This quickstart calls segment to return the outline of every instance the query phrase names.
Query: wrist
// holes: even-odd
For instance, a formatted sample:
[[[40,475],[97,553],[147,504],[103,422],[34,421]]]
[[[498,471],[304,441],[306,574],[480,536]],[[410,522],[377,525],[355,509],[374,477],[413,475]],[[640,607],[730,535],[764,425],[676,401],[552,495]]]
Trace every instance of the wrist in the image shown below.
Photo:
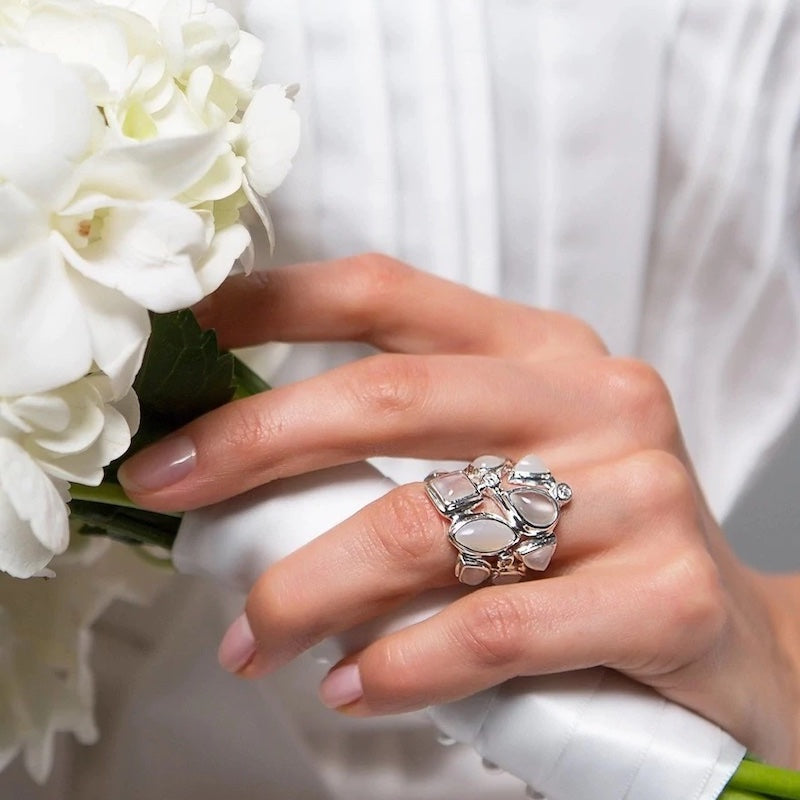
[[[765,721],[783,741],[775,746],[777,752],[763,754],[766,759],[781,766],[800,769],[800,612],[800,574],[784,575],[770,575],[749,570],[752,581],[768,614],[769,626],[764,632],[764,654],[771,657],[760,659],[760,663],[768,664],[776,673],[775,677],[781,705],[775,712],[775,716]]]

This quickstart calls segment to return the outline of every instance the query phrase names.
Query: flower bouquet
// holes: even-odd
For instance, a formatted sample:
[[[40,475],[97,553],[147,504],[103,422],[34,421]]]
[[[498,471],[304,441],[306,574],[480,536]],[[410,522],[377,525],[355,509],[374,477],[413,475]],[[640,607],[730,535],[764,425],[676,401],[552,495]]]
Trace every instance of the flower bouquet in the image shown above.
[[[182,516],[157,514],[134,507],[115,480],[119,459],[218,405],[268,388],[243,362],[217,348],[214,333],[202,331],[188,309],[215,289],[233,271],[254,267],[253,225],[258,223],[272,242],[272,228],[263,200],[287,175],[300,133],[291,86],[255,86],[263,46],[226,11],[205,0],[0,0],[0,261],[7,279],[0,300],[0,569],[0,621],[4,635],[0,651],[0,768],[24,749],[29,772],[42,782],[49,772],[54,732],[67,729],[87,743],[97,737],[91,713],[88,627],[115,595],[142,600],[152,591],[156,572],[129,552],[171,551],[177,568],[249,588],[256,575],[277,558],[388,490],[390,482],[366,464],[305,476]],[[583,797],[630,798],[800,797],[798,776],[740,760],[744,749],[714,725],[605,669],[518,681],[430,711],[438,726],[555,800]],[[389,627],[435,611],[447,598],[433,594],[408,617],[383,621]],[[354,631],[330,645],[341,655],[378,631]],[[284,534],[278,543],[262,535],[273,526]],[[110,539],[132,547],[110,548]]]
[[[231,355],[218,353],[213,334],[201,332],[187,308],[214,290],[234,270],[250,270],[255,259],[252,232],[258,220],[271,242],[272,228],[262,198],[283,181],[298,145],[299,125],[290,87],[255,84],[264,46],[227,12],[204,0],[0,0],[0,264],[5,281],[0,297],[0,572],[0,620],[4,633],[0,651],[0,767],[24,748],[29,771],[41,781],[51,768],[53,732],[71,729],[83,742],[93,739],[91,675],[88,668],[88,627],[115,596],[146,599],[154,583],[137,562],[90,534],[168,547],[180,520],[132,509],[114,478],[119,457],[241,392],[263,388],[259,380]],[[13,579],[54,576],[56,581],[27,583]]]

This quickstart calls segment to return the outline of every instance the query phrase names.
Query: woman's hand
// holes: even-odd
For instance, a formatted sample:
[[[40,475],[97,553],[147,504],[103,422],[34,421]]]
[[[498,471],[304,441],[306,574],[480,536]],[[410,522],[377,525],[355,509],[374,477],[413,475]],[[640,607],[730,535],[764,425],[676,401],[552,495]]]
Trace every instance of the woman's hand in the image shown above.
[[[535,581],[477,589],[428,620],[382,638],[333,669],[320,688],[325,703],[355,715],[398,712],[456,699],[518,675],[541,674],[601,665],[617,669],[717,722],[757,753],[777,763],[800,767],[800,635],[798,578],[761,576],[738,563],[706,506],[686,454],[669,394],[655,370],[641,362],[610,357],[594,332],[575,318],[487,297],[376,255],[302,266],[231,279],[197,311],[202,324],[216,329],[223,346],[236,347],[267,341],[360,341],[384,351],[317,377],[219,408],[130,460],[119,473],[127,492],[140,504],[158,510],[188,509],[218,501],[268,481],[378,455],[469,460],[485,452],[517,457],[535,451],[575,493],[558,527],[559,545],[549,569]],[[426,590],[453,584],[456,553],[447,538],[448,521],[439,515],[418,483],[396,489],[265,572],[249,595],[246,612],[225,637],[219,656],[226,667],[250,678],[275,669],[318,641],[400,606]]]

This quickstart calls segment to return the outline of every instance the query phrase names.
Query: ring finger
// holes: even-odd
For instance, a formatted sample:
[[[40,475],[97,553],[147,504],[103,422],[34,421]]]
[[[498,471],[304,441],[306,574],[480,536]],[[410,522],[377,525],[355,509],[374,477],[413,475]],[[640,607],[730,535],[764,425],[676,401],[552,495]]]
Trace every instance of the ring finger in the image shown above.
[[[275,669],[317,642],[393,610],[426,590],[456,584],[453,569],[456,555],[447,537],[449,522],[438,513],[427,498],[421,484],[409,484],[395,490],[275,565],[262,576],[248,597],[246,617],[249,625],[236,621],[219,654],[225,667],[253,677]],[[659,510],[653,508],[650,461],[639,453],[610,465],[583,468],[567,476],[579,500],[568,510],[559,530],[559,545],[547,576],[568,574],[602,554],[606,559],[620,547],[624,548],[641,530],[651,533],[658,524]],[[242,644],[242,635],[250,636],[249,649]]]

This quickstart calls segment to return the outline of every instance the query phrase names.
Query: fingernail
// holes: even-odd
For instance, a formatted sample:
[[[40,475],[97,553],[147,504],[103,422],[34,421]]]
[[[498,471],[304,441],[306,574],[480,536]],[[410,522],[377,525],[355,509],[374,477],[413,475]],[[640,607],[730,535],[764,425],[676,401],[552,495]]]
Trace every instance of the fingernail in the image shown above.
[[[124,463],[118,471],[118,477],[124,488],[135,490],[156,491],[176,483],[188,475],[194,468],[196,461],[196,449],[191,439],[184,435],[177,435],[169,438],[140,452]]]
[[[350,664],[334,670],[328,674],[319,686],[319,697],[323,704],[329,708],[336,709],[356,701],[363,696],[363,692],[358,665]]]
[[[251,661],[256,651],[256,642],[246,616],[242,614],[230,626],[223,637],[218,650],[218,660],[221,666],[226,670],[233,673],[240,671]]]

